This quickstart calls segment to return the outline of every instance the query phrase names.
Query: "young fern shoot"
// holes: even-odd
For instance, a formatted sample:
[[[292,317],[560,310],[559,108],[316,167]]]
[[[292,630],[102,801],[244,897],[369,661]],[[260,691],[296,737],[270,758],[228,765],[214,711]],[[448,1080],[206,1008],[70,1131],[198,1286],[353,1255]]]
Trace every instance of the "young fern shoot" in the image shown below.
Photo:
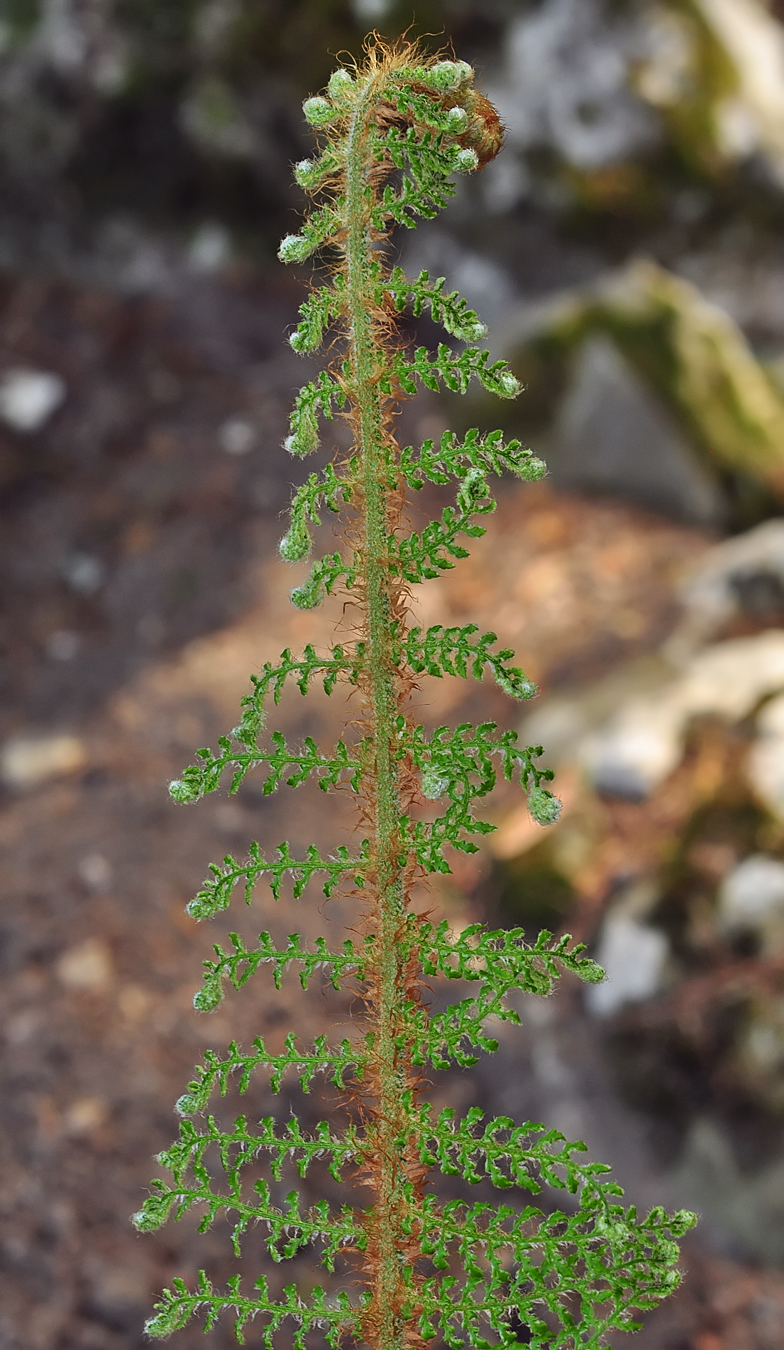
[[[392,50],[372,40],[361,68],[336,70],[324,95],[307,99],[304,116],[322,134],[319,154],[295,167],[297,182],[318,201],[299,233],[284,238],[279,257],[299,264],[319,250],[329,251],[330,279],[307,298],[290,344],[298,352],[314,352],[330,334],[332,361],[296,398],[286,447],[298,458],[318,449],[321,420],[344,415],[354,432],[351,456],[309,476],[295,494],[281,554],[292,563],[306,559],[323,508],[346,515],[345,548],[315,561],[291,599],[307,610],[328,594],[346,593],[357,617],[356,640],[320,655],[309,645],[298,658],[288,650],[254,677],[237,727],[170,786],[175,801],[191,802],[227,783],[233,793],[251,770],[264,769],[264,793],[314,777],[325,790],[343,783],[354,794],[366,838],[327,854],[283,844],[269,858],[253,843],[246,858],[213,867],[188,912],[202,920],[227,907],[238,885],[249,901],[257,882],[267,881],[276,900],[288,876],[296,899],[315,878],[327,896],[343,882],[359,890],[364,914],[365,940],[330,950],[322,937],[310,951],[296,934],[278,948],[267,932],[250,948],[237,936],[208,963],[195,1006],[206,1012],[218,1006],[226,980],[238,988],[267,964],[278,984],[292,966],[306,987],[317,971],[362,995],[353,1038],[302,1046],[293,1033],[276,1054],[258,1036],[250,1049],[208,1054],[176,1108],[183,1118],[179,1140],[158,1158],[173,1180],[157,1180],[135,1223],[147,1231],[196,1207],[207,1225],[220,1215],[233,1217],[235,1249],[248,1225],[261,1225],[274,1261],[289,1260],[307,1246],[330,1272],[338,1255],[352,1255],[351,1278],[343,1292],[289,1285],[273,1296],[264,1275],[217,1290],[203,1272],[194,1289],[176,1280],[146,1327],[151,1336],[166,1336],[202,1312],[208,1330],[223,1313],[233,1316],[238,1338],[254,1319],[257,1342],[269,1347],[283,1327],[299,1349],[313,1332],[333,1347],[345,1339],[383,1350],[438,1344],[465,1346],[599,1347],[611,1329],[635,1330],[634,1309],[649,1309],[679,1286],[677,1239],[696,1221],[690,1213],[636,1215],[602,1165],[581,1160],[584,1147],[541,1125],[431,1108],[424,1093],[434,1071],[475,1063],[479,1052],[498,1048],[488,1031],[489,1020],[519,1021],[505,997],[514,989],[545,997],[565,970],[593,982],[603,974],[570,939],[473,926],[456,936],[412,910],[412,887],[427,874],[448,872],[450,850],[477,851],[476,838],[493,830],[474,813],[500,773],[521,783],[535,821],[553,823],[560,809],[533,749],[490,722],[427,731],[411,719],[411,691],[424,676],[492,677],[512,699],[529,699],[536,688],[491,634],[468,627],[408,627],[408,588],[452,568],[495,505],[488,480],[504,471],[535,481],[545,466],[517,441],[475,431],[400,450],[393,434],[394,407],[420,386],[465,391],[472,379],[507,400],[520,391],[513,373],[476,344],[486,331],[465,300],[423,271],[413,280],[387,262],[391,229],[434,216],[453,193],[453,174],[478,170],[501,149],[501,123],[464,62],[427,58],[406,43]],[[308,1134],[295,1118],[222,1128],[203,1112],[235,1075],[243,1092],[254,1074],[268,1074],[275,1093],[288,1074],[307,1088],[317,1074],[351,1091],[344,1129],[330,1117]],[[340,681],[354,687],[352,731],[332,749],[289,745],[279,731],[264,738],[264,704],[291,680],[304,696],[317,680],[329,695]],[[303,1176],[315,1158],[328,1158],[332,1176],[366,1188],[368,1206],[331,1209],[326,1199],[305,1210],[296,1191],[276,1206],[265,1180],[243,1188],[242,1165],[266,1158],[272,1180],[293,1162]],[[405,532],[405,489],[456,482],[456,502],[418,533]],[[440,1202],[432,1185],[439,1172],[511,1191],[512,1204]],[[428,312],[457,344],[408,350],[396,332],[396,316]],[[433,1015],[425,993],[436,978],[466,982],[472,993]],[[520,1194],[546,1188],[569,1197],[563,1209],[525,1204]]]

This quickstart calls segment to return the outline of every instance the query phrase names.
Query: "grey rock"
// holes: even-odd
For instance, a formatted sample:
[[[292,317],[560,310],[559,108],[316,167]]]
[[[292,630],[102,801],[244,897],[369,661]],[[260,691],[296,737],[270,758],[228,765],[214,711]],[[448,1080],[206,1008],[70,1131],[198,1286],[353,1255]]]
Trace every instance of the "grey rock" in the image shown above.
[[[63,575],[71,588],[77,593],[87,596],[93,595],[99,590],[105,579],[105,568],[100,559],[92,555],[84,553],[75,553],[66,559],[62,566]]]
[[[224,422],[219,429],[218,438],[221,448],[227,453],[234,456],[244,455],[254,448],[257,438],[255,429],[252,423],[243,418],[233,418]]]
[[[626,1003],[641,1002],[656,995],[663,985],[670,948],[666,935],[658,929],[641,921],[639,910],[649,906],[638,902],[653,899],[656,895],[631,892],[625,901],[621,902],[605,917],[595,958],[605,969],[606,979],[603,983],[587,987],[585,995],[586,1006],[593,1015],[603,1017],[611,1015]]]
[[[627,69],[639,37],[632,24],[612,21],[602,0],[547,0],[532,13],[514,17],[506,34],[504,68],[489,84],[489,94],[498,107],[506,126],[510,145],[519,150],[548,143],[568,163],[589,170],[620,161],[658,141],[661,125],[657,114],[631,92]]]
[[[780,186],[784,181],[784,30],[761,0],[698,0],[697,5],[713,36],[734,68],[736,86],[733,97],[726,96],[716,107],[716,121],[719,145],[728,156],[742,158],[757,152],[763,156],[772,176]]]
[[[693,716],[714,715],[734,723],[748,715],[763,698],[784,688],[784,630],[772,629],[758,635],[715,644],[694,656],[678,678],[663,679],[659,688],[641,696],[624,700],[613,714],[585,739],[578,749],[578,758],[597,790],[634,799],[642,799],[667,778],[681,758],[684,733]]]
[[[41,429],[66,398],[66,384],[58,374],[27,369],[17,369],[6,372],[0,380],[0,419],[15,430],[24,433],[33,433]]]
[[[189,267],[196,272],[210,275],[219,272],[229,262],[232,249],[230,232],[218,222],[205,222],[196,232],[188,247],[187,260]]]
[[[754,636],[717,643],[696,655],[686,668],[679,686],[679,698],[688,716],[712,714],[735,722],[747,716],[764,697],[784,688],[784,630],[773,628]]]
[[[707,553],[685,579],[680,590],[680,598],[685,610],[684,616],[668,643],[667,652],[679,660],[697,645],[707,640],[736,615],[745,614],[758,618],[774,610],[784,608],[784,520],[774,519],[721,543]]]
[[[676,768],[682,753],[682,736],[686,715],[676,686],[671,685],[657,698],[630,699],[605,725],[585,739],[579,751],[579,758],[597,791],[631,800],[643,800]]]
[[[704,521],[723,518],[724,506],[718,475],[725,472],[762,483],[777,493],[784,464],[784,398],[772,374],[761,365],[743,333],[722,308],[707,302],[694,285],[644,258],[634,259],[624,268],[536,305],[516,306],[501,343],[513,364],[531,350],[550,360],[573,359],[576,373],[561,419],[552,466],[557,474],[559,448],[563,473],[575,484],[634,496],[642,502]],[[584,345],[602,339],[585,353]]]
[[[77,771],[85,766],[87,759],[86,749],[82,741],[73,735],[63,734],[21,736],[11,739],[4,745],[0,754],[0,777],[8,787],[20,789],[33,787],[51,778]]]
[[[702,1213],[714,1245],[722,1246],[730,1253],[741,1251],[746,1255],[778,1265],[784,1258],[784,1161],[777,1161],[749,1176],[743,1175],[736,1162],[730,1145],[716,1122],[701,1118],[692,1128],[681,1164],[669,1180],[683,1197],[682,1202]]]
[[[565,486],[622,495],[647,507],[699,523],[718,522],[725,512],[722,492],[696,457],[672,416],[629,366],[611,340],[599,334],[587,340],[576,356],[571,383],[558,415],[553,447],[547,459],[553,480]]]
[[[770,955],[784,950],[784,862],[762,854],[755,854],[746,858],[722,879],[718,893],[718,923],[728,933],[750,932],[761,938],[765,952]]]
[[[748,762],[748,773],[751,783],[757,794],[774,815],[784,818],[784,696],[778,696],[765,705],[757,719],[758,736],[750,750]]]

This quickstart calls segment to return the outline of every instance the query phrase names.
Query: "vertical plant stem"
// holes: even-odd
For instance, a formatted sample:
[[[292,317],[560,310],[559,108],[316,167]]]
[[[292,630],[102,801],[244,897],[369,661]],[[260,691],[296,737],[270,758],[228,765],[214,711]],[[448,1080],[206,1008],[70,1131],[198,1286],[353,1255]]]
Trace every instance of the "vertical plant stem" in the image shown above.
[[[400,939],[405,907],[399,828],[401,805],[395,753],[396,719],[400,702],[391,644],[395,583],[386,566],[387,538],[391,528],[387,463],[388,446],[378,379],[384,354],[375,333],[367,143],[371,108],[377,96],[376,80],[370,77],[364,97],[357,102],[348,138],[345,253],[350,330],[349,342],[360,456],[364,600],[369,682],[368,697],[374,768],[370,801],[375,871],[373,928],[376,936],[377,968],[370,1011],[376,1063],[370,1081],[375,1100],[373,1182],[377,1194],[373,1240],[373,1321],[379,1350],[395,1350],[408,1342],[401,1320],[404,1272],[402,1218],[405,1207],[405,1095],[411,1079],[410,1054],[400,1048],[398,1040],[406,994],[404,960]]]

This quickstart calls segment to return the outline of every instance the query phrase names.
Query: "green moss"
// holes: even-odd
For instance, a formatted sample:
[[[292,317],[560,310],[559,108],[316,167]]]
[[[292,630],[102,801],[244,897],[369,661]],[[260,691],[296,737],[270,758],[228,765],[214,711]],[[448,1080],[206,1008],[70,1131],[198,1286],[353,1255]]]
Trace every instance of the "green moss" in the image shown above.
[[[731,58],[713,31],[700,6],[693,0],[667,0],[664,8],[680,19],[688,36],[692,57],[689,78],[677,99],[661,109],[672,142],[689,168],[712,177],[720,176],[728,171],[727,159],[720,149],[717,121],[717,109],[722,102],[737,93],[739,84],[738,75]]]

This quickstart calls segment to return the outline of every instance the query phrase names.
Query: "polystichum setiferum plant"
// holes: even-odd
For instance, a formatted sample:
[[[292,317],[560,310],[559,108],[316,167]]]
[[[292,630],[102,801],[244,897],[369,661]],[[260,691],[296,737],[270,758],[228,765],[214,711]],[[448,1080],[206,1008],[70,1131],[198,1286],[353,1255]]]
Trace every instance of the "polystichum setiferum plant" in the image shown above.
[[[475,629],[407,626],[408,587],[436,577],[468,553],[462,541],[484,533],[478,520],[494,509],[488,477],[508,471],[527,481],[541,477],[545,466],[517,441],[475,431],[400,450],[393,432],[395,408],[419,386],[465,391],[472,378],[505,399],[520,392],[513,373],[478,345],[485,328],[464,300],[424,272],[411,280],[389,261],[390,230],[435,215],[453,193],[452,175],[478,170],[500,150],[502,134],[496,111],[473,86],[473,70],[461,61],[428,59],[408,44],[391,51],[373,39],[362,68],[336,70],[324,95],[306,100],[305,117],[323,138],[319,155],[296,166],[296,181],[319,202],[298,234],[284,238],[279,257],[298,264],[322,249],[330,264],[329,279],[305,300],[291,346],[312,353],[330,336],[331,363],[297,395],[286,447],[298,458],[318,449],[321,418],[346,417],[354,447],[296,490],[281,554],[293,563],[306,559],[323,508],[345,517],[344,548],[316,561],[291,598],[303,610],[340,591],[354,608],[356,639],[320,655],[310,646],[255,675],[237,727],[170,786],[175,801],[192,802],[227,780],[235,792],[251,769],[266,769],[264,793],[314,777],[324,789],[346,785],[355,796],[363,839],[328,853],[284,843],[268,858],[253,844],[246,859],[215,866],[188,911],[203,920],[228,907],[234,891],[266,881],[277,900],[288,877],[296,900],[317,877],[327,897],[343,882],[360,897],[365,936],[331,951],[323,938],[309,951],[297,934],[278,947],[267,932],[250,948],[238,936],[209,963],[194,1005],[205,1012],[218,1006],[226,980],[238,988],[262,966],[271,966],[277,985],[290,966],[299,969],[303,986],[321,970],[334,985],[358,991],[353,1037],[303,1046],[292,1032],[276,1054],[261,1040],[208,1055],[176,1107],[183,1118],[180,1139],[158,1158],[173,1180],[156,1182],[135,1223],[145,1231],[196,1207],[206,1227],[220,1215],[232,1218],[235,1250],[249,1225],[261,1225],[276,1263],[308,1250],[329,1272],[346,1272],[344,1290],[289,1284],[276,1296],[258,1271],[217,1290],[203,1272],[193,1290],[178,1279],[164,1294],[146,1330],[163,1337],[203,1311],[208,1330],[224,1312],[234,1316],[237,1335],[256,1318],[255,1338],[268,1347],[285,1327],[300,1348],[312,1332],[333,1347],[344,1339],[392,1350],[437,1340],[450,1346],[599,1347],[610,1328],[634,1329],[634,1309],[649,1309],[679,1285],[677,1238],[696,1221],[689,1213],[636,1215],[602,1165],[580,1160],[585,1147],[541,1125],[433,1109],[425,1095],[434,1073],[497,1049],[487,1023],[520,1019],[505,997],[515,989],[546,997],[564,969],[592,982],[603,974],[567,937],[470,927],[458,935],[415,912],[412,888],[428,874],[448,872],[450,850],[476,851],[475,839],[494,828],[474,815],[474,804],[493,788],[498,771],[521,782],[534,820],[551,823],[560,809],[533,749],[491,722],[425,731],[411,716],[411,694],[423,677],[493,678],[511,698],[529,699],[536,689],[492,635]],[[273,1092],[291,1074],[306,1088],[323,1073],[346,1093],[346,1120],[324,1119],[310,1133],[295,1119],[238,1120],[228,1131],[203,1112],[236,1075],[241,1092],[258,1073],[269,1074]],[[299,748],[264,730],[264,701],[278,701],[288,680],[306,695],[312,683],[353,685],[352,722],[344,740],[324,751],[309,737]],[[369,1203],[332,1208],[326,1199],[307,1209],[295,1190],[277,1205],[270,1187],[293,1164],[303,1176],[317,1157]],[[405,490],[456,481],[456,504],[413,534],[404,525]],[[453,342],[409,350],[398,333],[396,317],[408,309],[440,323]],[[437,1199],[437,1173],[503,1188],[510,1204]],[[466,982],[474,990],[436,1015],[428,1009],[428,990],[437,978]],[[526,1205],[523,1193],[564,1194],[564,1209]],[[243,1166],[263,1160],[271,1179],[244,1183]]]

